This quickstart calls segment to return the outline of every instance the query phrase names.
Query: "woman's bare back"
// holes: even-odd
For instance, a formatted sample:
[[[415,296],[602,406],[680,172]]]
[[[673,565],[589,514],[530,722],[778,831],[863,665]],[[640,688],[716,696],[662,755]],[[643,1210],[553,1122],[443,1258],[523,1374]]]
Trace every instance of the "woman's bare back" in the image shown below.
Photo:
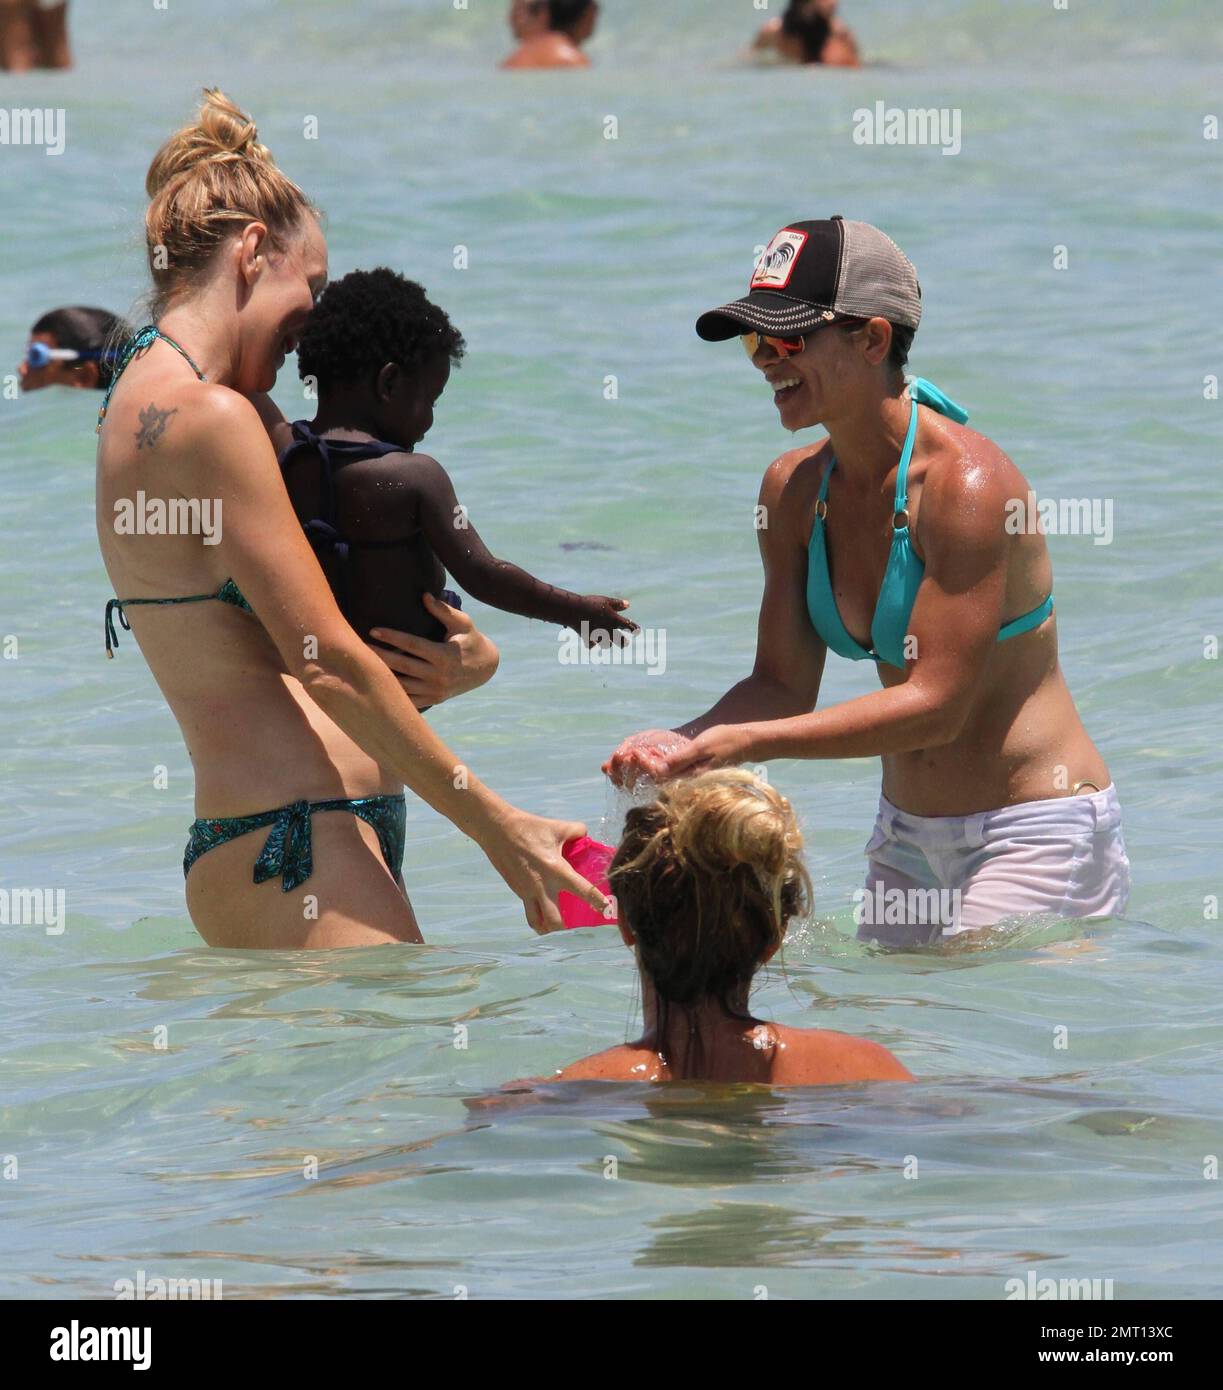
[[[761,1021],[745,1029],[735,1042],[739,1045],[729,1050],[719,1046],[707,1060],[713,1064],[696,1075],[684,1074],[644,1040],[609,1048],[559,1070],[552,1080],[666,1081],[687,1080],[784,1085],[839,1085],[878,1080],[912,1081],[912,1075],[887,1049],[874,1042],[833,1031],[796,1028]]]

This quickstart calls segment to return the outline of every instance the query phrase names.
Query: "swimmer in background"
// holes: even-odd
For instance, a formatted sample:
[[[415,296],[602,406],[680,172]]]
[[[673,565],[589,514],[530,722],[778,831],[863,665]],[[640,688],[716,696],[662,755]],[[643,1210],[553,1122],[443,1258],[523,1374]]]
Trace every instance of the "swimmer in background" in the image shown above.
[[[66,69],[73,66],[67,32],[67,0],[0,0],[0,70],[23,72],[38,68],[49,69]]]
[[[587,67],[591,65],[580,47],[593,35],[599,12],[598,0],[512,0],[508,19],[514,37],[519,43],[518,49],[500,64],[501,68],[512,69]]]
[[[20,390],[29,392],[52,386],[62,386],[78,389],[107,389],[119,351],[111,345],[123,343],[131,334],[131,328],[115,315],[103,309],[81,306],[60,307],[43,315],[32,327],[25,357],[18,368]]]
[[[790,0],[782,17],[767,21],[757,35],[753,45],[753,54],[770,55],[778,63],[857,67],[862,64],[855,36],[837,16],[838,0]]]
[[[757,1018],[747,1006],[754,977],[782,946],[789,922],[810,912],[811,884],[801,856],[801,833],[789,802],[765,782],[743,769],[720,769],[663,787],[656,802],[628,810],[624,832],[609,869],[610,889],[618,906],[621,937],[635,956],[641,982],[644,1031],[639,1040],[607,1049],[559,1069],[551,1080],[665,1081],[684,1080],[784,1085],[836,1085],[878,1080],[912,1081],[912,1075],[888,1049],[875,1042],[828,1030],[784,1026]],[[515,1082],[507,1090],[533,1083]]]
[[[343,614],[362,638],[375,630],[442,640],[447,634],[438,604],[424,605],[424,593],[459,607],[459,598],[442,588],[447,570],[471,597],[502,610],[572,628],[594,645],[611,632],[636,632],[636,625],[622,616],[627,600],[555,588],[489,552],[458,501],[446,470],[432,457],[414,452],[433,424],[435,406],[466,347],[444,311],[430,302],[421,286],[388,269],[352,272],[325,288],[302,333],[298,351],[299,375],[317,384],[318,402],[314,420],[275,424],[271,431],[288,492]]]

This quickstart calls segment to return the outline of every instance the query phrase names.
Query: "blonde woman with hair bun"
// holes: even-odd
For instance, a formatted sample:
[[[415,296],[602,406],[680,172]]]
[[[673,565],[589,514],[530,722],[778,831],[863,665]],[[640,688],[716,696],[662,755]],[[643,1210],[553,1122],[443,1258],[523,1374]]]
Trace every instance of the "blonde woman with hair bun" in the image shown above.
[[[585,832],[581,825],[534,817],[510,805],[481,783],[430,729],[416,708],[479,685],[496,667],[496,650],[457,612],[446,625],[455,643],[438,666],[440,689],[414,695],[344,620],[288,498],[269,435],[284,419],[266,397],[327,280],[327,248],[316,207],[276,165],[251,119],[221,93],[209,90],[196,120],[166,141],[148,168],[146,234],[153,283],[151,322],[125,345],[100,414],[97,459],[97,527],[103,558],[117,597],[106,606],[106,649],[113,651],[120,626],[132,631],[183,733],[194,766],[196,816],[184,858],[188,911],[204,940],[225,947],[335,947],[422,940],[398,870],[404,849],[404,785],[474,840],[525,906],[528,923],[538,932],[560,927],[555,897],[563,887],[601,911],[606,899],[563,861],[560,846]],[[117,523],[138,496],[198,519],[197,534],[154,534]]]
[[[911,1073],[882,1045],[837,1032],[779,1025],[754,1016],[748,1006],[753,979],[781,947],[790,921],[810,911],[811,885],[801,857],[802,838],[791,804],[767,783],[743,769],[715,770],[666,786],[653,803],[631,809],[608,876],[618,906],[621,936],[635,957],[641,981],[644,1030],[639,1040],[610,1048],[560,1069],[553,1080],[692,1080],[790,1085],[846,1084],[876,1080],[912,1081]]]

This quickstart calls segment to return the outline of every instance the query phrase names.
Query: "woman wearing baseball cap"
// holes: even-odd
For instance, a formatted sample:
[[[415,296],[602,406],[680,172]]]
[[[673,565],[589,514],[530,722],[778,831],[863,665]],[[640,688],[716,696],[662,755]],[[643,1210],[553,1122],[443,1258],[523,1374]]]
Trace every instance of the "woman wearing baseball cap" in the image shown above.
[[[791,223],[775,235],[756,264],[747,295],[700,316],[696,332],[710,342],[739,336],[754,368],[766,378],[780,422],[791,432],[822,424],[828,438],[783,454],[766,469],[759,497],[759,538],[765,574],[755,668],[702,715],[672,731],[649,730],[624,741],[603,768],[619,784],[644,774],[659,780],[716,766],[781,758],[881,757],[883,779],[858,935],[896,946],[924,943],[1039,911],[1075,918],[1118,914],[1127,906],[1130,879],[1116,789],[1075,708],[1059,664],[1050,557],[1038,525],[1020,514],[1033,496],[1023,475],[995,444],[965,426],[966,412],[928,382],[905,375],[908,351],[921,318],[920,288],[912,264],[879,228],[835,218]],[[828,649],[848,659],[875,661],[881,689],[815,711]]]

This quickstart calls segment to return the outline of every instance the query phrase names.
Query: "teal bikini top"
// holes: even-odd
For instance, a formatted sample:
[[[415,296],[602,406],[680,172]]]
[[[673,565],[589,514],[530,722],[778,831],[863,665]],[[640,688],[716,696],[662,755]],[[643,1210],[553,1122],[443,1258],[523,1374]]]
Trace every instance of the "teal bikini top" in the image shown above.
[[[911,405],[910,419],[898,467],[894,502],[892,539],[887,565],[870,627],[871,650],[858,643],[843,625],[832,588],[824,532],[829,482],[837,461],[833,458],[826,469],[816,504],[816,513],[809,545],[807,602],[812,624],[827,646],[839,655],[852,660],[875,660],[903,670],[905,666],[904,645],[911,613],[924,573],[924,565],[912,548],[907,507],[907,476],[917,431],[918,405],[922,403],[960,424],[968,420],[967,412],[928,381],[916,377],[909,382]],[[1052,593],[1040,606],[1001,627],[997,640],[1004,641],[1041,625],[1054,609]]]
[[[237,607],[247,612],[253,611],[233,580],[228,578],[216,592],[179,597],[112,599],[106,603],[104,622],[106,654],[111,659],[118,642],[114,619],[116,612],[121,626],[126,632],[131,630],[125,611],[126,607],[140,605],[164,606],[215,600]],[[121,350],[117,366],[102,403],[97,428],[99,433],[106,416],[111,396],[119,377],[136,354],[159,338],[180,353],[190,365],[201,382],[207,378],[183,348],[152,324],[137,331]]]

